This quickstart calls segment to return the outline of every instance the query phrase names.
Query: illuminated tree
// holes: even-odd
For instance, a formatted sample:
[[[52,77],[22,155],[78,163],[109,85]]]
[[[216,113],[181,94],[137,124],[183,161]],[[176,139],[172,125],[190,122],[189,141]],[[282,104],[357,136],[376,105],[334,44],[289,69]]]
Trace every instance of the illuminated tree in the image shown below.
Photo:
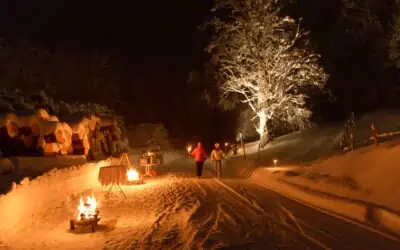
[[[214,29],[216,35],[208,48],[219,70],[219,75],[222,81],[223,98],[238,97],[240,101],[248,105],[255,115],[253,120],[260,136],[260,146],[268,136],[268,123],[275,119],[284,120],[286,124],[296,129],[301,129],[308,123],[311,112],[306,107],[306,100],[310,92],[323,89],[328,77],[318,63],[320,56],[309,49],[309,43],[305,38],[306,32],[300,28],[300,24],[289,17],[280,17],[278,8],[273,0],[220,0],[213,10],[229,11],[229,18],[215,18],[209,23]]]

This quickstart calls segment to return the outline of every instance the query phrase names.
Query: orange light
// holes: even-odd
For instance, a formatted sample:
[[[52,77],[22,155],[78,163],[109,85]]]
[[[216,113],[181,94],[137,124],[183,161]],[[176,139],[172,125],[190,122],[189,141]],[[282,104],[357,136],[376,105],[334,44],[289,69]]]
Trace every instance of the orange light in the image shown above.
[[[78,211],[79,211],[77,219],[78,221],[81,220],[93,219],[95,217],[96,213],[97,206],[97,202],[94,196],[92,195],[90,196],[88,196],[86,201],[84,204],[82,197],[80,198],[80,202],[78,206]]]
[[[140,180],[139,179],[139,173],[134,169],[132,168],[127,171],[127,175],[128,181]]]

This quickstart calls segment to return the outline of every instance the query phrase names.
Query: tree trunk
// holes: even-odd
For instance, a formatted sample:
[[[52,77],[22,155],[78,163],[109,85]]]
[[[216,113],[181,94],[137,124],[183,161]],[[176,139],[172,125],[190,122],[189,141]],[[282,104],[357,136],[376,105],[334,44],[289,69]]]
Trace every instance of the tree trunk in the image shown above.
[[[259,133],[260,137],[258,148],[258,157],[260,160],[260,154],[261,148],[263,148],[267,142],[268,134],[267,122],[267,118],[265,110],[262,110],[258,112],[259,123],[257,131]]]

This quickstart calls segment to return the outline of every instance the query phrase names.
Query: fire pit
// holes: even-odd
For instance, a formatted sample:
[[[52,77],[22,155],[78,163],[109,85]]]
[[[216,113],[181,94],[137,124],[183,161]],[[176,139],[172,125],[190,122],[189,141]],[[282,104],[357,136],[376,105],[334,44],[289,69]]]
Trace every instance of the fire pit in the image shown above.
[[[128,168],[126,175],[127,173],[127,185],[136,184],[143,184],[143,179],[140,175],[135,169],[131,168],[129,170]]]
[[[84,203],[82,197],[78,206],[78,210],[79,212],[76,220],[70,220],[70,228],[73,232],[73,229],[74,231],[76,226],[91,226],[92,232],[94,232],[99,220],[100,220],[99,214],[99,210],[97,206],[97,202],[94,196],[92,195],[93,196],[88,196],[86,202]]]

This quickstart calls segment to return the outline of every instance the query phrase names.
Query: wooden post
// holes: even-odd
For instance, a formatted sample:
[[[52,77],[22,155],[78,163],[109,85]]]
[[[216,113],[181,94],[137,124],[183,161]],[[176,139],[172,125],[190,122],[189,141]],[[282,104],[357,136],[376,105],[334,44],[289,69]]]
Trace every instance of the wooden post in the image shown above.
[[[120,158],[120,161],[118,165],[121,165],[123,161],[124,159],[128,165],[128,166],[132,166],[131,162],[130,161],[127,153],[123,153]]]
[[[379,146],[379,135],[374,124],[371,124],[371,128],[373,136],[374,142],[377,147]]]
[[[246,155],[245,148],[242,137],[242,133],[240,133],[241,147],[242,145],[244,159],[246,159]]]
[[[351,130],[350,132],[350,136],[349,134],[350,141],[351,151],[355,150],[354,149],[354,136]]]

